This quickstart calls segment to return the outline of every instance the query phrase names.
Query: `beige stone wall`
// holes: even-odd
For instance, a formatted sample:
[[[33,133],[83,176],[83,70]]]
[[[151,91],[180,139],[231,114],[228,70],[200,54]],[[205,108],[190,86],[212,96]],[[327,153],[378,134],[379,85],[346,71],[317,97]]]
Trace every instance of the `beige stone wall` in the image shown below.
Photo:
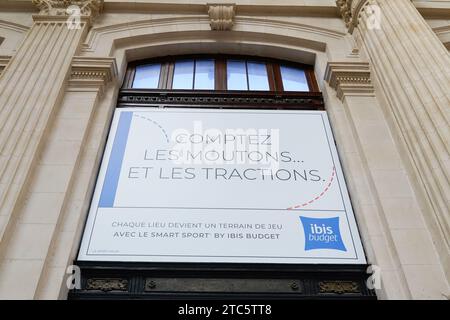
[[[82,37],[65,68],[59,98],[43,104],[50,109],[48,118],[32,130],[41,130],[43,134],[36,138],[34,151],[27,166],[22,165],[23,173],[21,184],[1,184],[0,196],[15,195],[12,205],[0,211],[0,298],[41,299],[65,299],[67,292],[65,270],[75,259],[108,129],[120,85],[128,62],[136,59],[156,57],[161,54],[212,53],[233,53],[272,57],[315,65],[315,72],[326,102],[358,223],[369,263],[381,267],[382,288],[376,291],[381,299],[446,299],[450,293],[445,270],[449,269],[448,261],[443,260],[428,220],[430,208],[424,205],[422,188],[411,174],[410,154],[400,133],[397,120],[384,91],[385,81],[373,68],[369,54],[358,41],[357,34],[350,35],[333,0],[278,1],[275,9],[272,1],[236,1],[236,14],[232,31],[212,31],[205,1],[130,1],[107,0],[102,13]],[[28,1],[18,0],[0,15],[0,37],[6,38],[0,46],[0,54],[6,58],[19,54],[34,23],[31,15],[38,12]],[[445,44],[448,21],[437,16],[425,1],[417,1],[418,8],[425,11],[427,21]],[[10,164],[13,158],[2,149],[2,163]],[[8,66],[0,77],[0,83],[12,68],[21,68],[22,64]],[[93,80],[87,74],[93,70],[102,70]],[[0,126],[5,121],[0,103]],[[50,72],[52,66],[48,65],[41,73]]]

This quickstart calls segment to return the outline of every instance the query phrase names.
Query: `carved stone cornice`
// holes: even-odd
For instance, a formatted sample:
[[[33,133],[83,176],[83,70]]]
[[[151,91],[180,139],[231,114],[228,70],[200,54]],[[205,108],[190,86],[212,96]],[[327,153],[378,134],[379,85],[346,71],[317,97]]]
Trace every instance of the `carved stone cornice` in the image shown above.
[[[117,68],[115,58],[78,57],[74,57],[72,61],[71,74],[70,73],[69,85],[72,87],[93,89],[102,91],[105,85],[116,78],[117,74]]]
[[[102,10],[103,6],[103,0],[32,0],[32,2],[40,11],[38,15],[51,16],[69,16],[74,14],[78,14],[82,17],[88,17],[92,19],[98,16]]]
[[[325,79],[332,88],[336,90],[338,98],[343,100],[346,95],[360,96],[374,96],[374,88],[372,84],[369,63],[365,62],[329,62],[326,69],[325,75]]]
[[[358,18],[359,14],[364,7],[372,2],[372,0],[336,0],[336,3],[339,10],[350,33],[352,33],[354,29],[358,24]]]
[[[217,30],[222,31],[227,30],[231,30],[234,23],[235,11],[235,4],[212,4],[208,3],[208,13],[210,21],[211,30]]]

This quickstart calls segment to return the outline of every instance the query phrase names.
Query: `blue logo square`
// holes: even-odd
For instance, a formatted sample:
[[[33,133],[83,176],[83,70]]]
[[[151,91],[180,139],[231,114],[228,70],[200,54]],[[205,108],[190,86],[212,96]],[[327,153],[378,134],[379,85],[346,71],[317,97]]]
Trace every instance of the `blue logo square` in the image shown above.
[[[343,251],[347,251],[342,240],[340,232],[339,223],[339,217],[327,218],[312,218],[300,216],[300,219],[303,225],[304,232],[305,238],[305,251],[319,249],[331,249]]]

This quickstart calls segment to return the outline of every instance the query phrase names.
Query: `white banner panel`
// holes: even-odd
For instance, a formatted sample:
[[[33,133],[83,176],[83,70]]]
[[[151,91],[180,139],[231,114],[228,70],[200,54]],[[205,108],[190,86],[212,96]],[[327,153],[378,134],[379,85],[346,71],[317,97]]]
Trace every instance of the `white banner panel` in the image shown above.
[[[98,178],[78,258],[84,261],[198,262],[364,264],[366,261],[326,112],[318,111],[164,109],[142,108],[125,108],[116,110]]]

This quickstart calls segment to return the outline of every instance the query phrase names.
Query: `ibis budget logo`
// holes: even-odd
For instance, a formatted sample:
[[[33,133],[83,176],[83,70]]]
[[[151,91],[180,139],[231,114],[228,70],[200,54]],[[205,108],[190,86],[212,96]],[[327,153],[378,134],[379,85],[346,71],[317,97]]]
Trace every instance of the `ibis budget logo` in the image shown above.
[[[305,237],[305,251],[319,249],[331,249],[343,251],[347,251],[341,237],[339,225],[339,217],[327,218],[314,218],[299,216],[303,226]]]

